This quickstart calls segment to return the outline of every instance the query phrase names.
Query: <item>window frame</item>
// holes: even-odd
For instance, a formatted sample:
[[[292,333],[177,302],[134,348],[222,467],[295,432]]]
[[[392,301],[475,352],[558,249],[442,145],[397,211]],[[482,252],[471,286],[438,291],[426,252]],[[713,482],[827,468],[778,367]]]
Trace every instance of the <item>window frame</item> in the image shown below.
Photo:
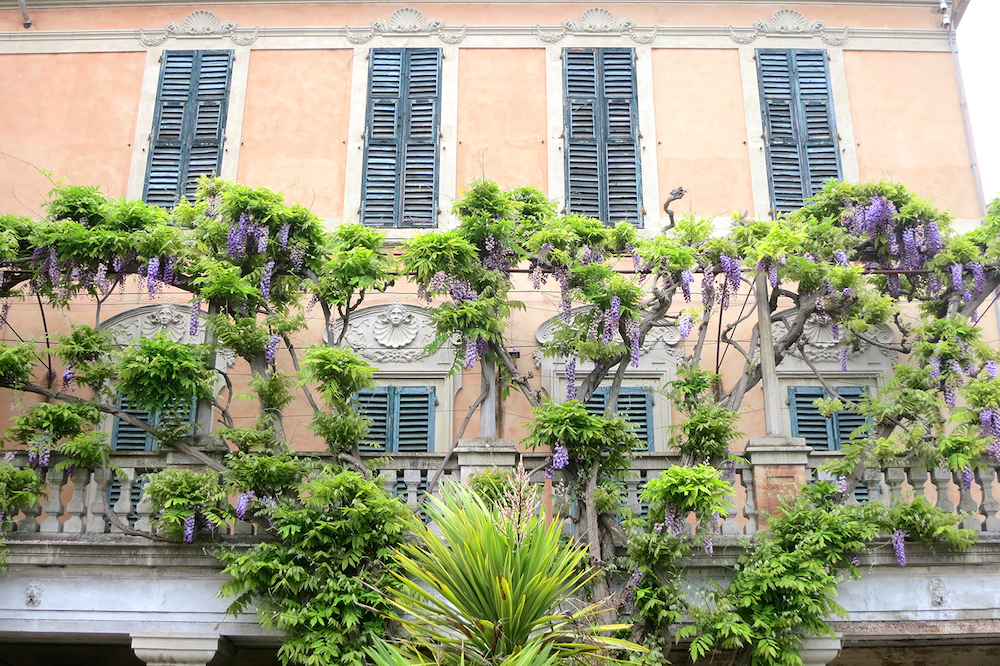
[[[429,384],[420,386],[400,385],[384,385],[358,392],[353,397],[357,404],[359,414],[364,417],[372,418],[366,414],[363,394],[376,395],[384,393],[386,406],[384,430],[384,447],[366,445],[364,440],[360,445],[361,452],[366,454],[435,453],[435,424],[439,402],[435,385]],[[426,396],[427,401],[426,426],[425,434],[427,445],[425,449],[420,451],[409,449],[400,451],[400,428],[402,420],[402,404],[405,396]],[[378,419],[374,419],[373,427],[378,425]]]

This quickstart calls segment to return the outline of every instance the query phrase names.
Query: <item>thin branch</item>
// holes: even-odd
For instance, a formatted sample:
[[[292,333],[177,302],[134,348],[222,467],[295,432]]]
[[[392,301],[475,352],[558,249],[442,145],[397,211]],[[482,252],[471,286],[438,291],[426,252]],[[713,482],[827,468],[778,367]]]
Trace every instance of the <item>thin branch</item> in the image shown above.
[[[286,333],[282,333],[281,336],[285,343],[293,363],[296,373],[301,373],[301,368],[294,346],[291,341],[290,336]],[[314,413],[321,411],[311,393],[307,385],[303,384],[301,387]]]

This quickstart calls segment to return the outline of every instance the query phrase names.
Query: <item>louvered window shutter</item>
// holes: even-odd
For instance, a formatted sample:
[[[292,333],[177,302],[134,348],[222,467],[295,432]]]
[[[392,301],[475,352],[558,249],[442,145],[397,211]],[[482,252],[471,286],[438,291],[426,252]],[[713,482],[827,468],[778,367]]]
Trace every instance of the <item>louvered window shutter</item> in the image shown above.
[[[370,52],[369,85],[365,156],[363,170],[361,221],[371,226],[409,228],[436,226],[438,184],[441,59],[441,49],[375,49]]]
[[[141,420],[145,421],[151,425],[164,425],[168,423],[195,423],[197,399],[186,400],[174,407],[170,407],[162,411],[150,411],[130,408],[127,399],[123,396],[119,396],[118,407]],[[149,433],[124,421],[115,416],[112,430],[111,449],[121,451],[156,451],[159,445],[159,441]],[[187,431],[186,435],[193,434],[193,427]]]
[[[840,161],[826,52],[821,50],[757,50],[757,63],[764,127],[767,143],[767,158],[772,206],[776,214],[797,209],[809,198],[819,192],[828,180],[841,178]]]
[[[642,450],[653,450],[652,394],[640,387],[621,387],[616,406],[614,411],[636,426],[635,433],[638,438],[643,444]],[[594,393],[586,406],[588,413],[597,416],[603,416],[608,396],[610,391],[609,387],[600,387]]]
[[[823,416],[813,402],[818,399],[832,397],[821,387],[789,387],[789,402],[792,430],[792,436],[805,438],[810,446],[816,450],[838,450],[850,443],[852,432],[868,422],[864,416],[848,410],[834,412],[829,418]],[[856,400],[862,397],[866,391],[864,386],[836,387],[837,394],[848,400]]]
[[[359,412],[363,417],[373,420],[367,434],[360,447],[362,451],[388,451],[388,442],[391,422],[390,413],[390,399],[388,386],[375,389],[358,391],[355,397],[359,404]]]
[[[376,389],[359,391],[356,395],[361,415],[372,420],[372,425],[361,447],[361,451],[406,452],[424,452],[433,451],[436,393],[434,387],[381,387]]]
[[[164,51],[155,111],[144,197],[145,202],[169,208],[174,206],[182,196],[194,197],[200,176],[217,175],[221,166],[232,66],[232,51]]]
[[[637,99],[634,49],[563,49],[565,106],[566,198],[568,211],[600,219],[610,226],[624,220],[642,227]]]

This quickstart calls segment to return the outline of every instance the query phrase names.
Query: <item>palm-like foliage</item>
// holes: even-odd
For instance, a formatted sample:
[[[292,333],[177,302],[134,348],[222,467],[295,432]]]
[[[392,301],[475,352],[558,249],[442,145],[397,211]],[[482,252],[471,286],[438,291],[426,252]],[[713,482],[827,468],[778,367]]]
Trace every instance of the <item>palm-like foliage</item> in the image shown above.
[[[429,529],[419,534],[420,543],[407,545],[396,556],[405,576],[401,576],[401,589],[393,593],[392,603],[400,610],[398,620],[410,634],[395,644],[370,651],[377,666],[398,666],[429,663],[478,666],[541,666],[567,661],[579,661],[584,656],[608,657],[610,649],[642,649],[630,643],[600,635],[626,625],[593,626],[590,621],[601,609],[595,605],[572,609],[568,601],[593,575],[583,565],[585,548],[562,542],[559,520],[547,525],[543,516],[535,514],[518,523],[503,513],[488,509],[470,489],[454,486],[443,489],[441,501],[432,497],[426,512],[442,533],[440,537]]]

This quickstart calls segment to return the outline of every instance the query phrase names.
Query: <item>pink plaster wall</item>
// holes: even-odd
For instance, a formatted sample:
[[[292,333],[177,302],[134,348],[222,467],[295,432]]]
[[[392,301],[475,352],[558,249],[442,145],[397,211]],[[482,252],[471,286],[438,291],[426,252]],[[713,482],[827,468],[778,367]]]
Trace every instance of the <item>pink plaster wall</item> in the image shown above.
[[[324,219],[343,216],[345,171],[352,71],[356,65],[352,49],[331,50],[256,50],[251,54],[238,177],[239,182],[255,187],[265,186],[283,193],[287,201],[302,204]]]
[[[0,212],[36,216],[44,214],[41,205],[53,184],[39,169],[70,184],[97,185],[111,197],[124,196],[128,178],[146,52],[125,53],[0,55]]]

